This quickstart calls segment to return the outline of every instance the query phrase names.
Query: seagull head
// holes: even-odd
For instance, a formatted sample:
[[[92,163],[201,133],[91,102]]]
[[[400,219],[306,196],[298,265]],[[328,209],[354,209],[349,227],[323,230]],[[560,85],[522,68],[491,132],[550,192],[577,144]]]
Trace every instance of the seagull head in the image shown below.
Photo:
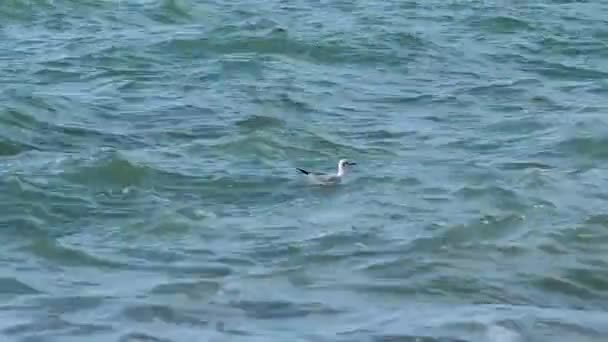
[[[343,175],[346,171],[346,170],[350,168],[350,166],[356,165],[356,163],[347,159],[341,159],[338,164],[338,173],[339,175]]]

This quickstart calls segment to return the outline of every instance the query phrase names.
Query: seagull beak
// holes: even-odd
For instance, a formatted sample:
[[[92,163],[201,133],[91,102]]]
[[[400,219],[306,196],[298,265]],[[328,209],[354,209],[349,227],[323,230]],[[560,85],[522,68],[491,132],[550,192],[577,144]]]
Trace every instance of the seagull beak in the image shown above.
[[[350,162],[347,164],[352,165],[357,165],[356,162]]]

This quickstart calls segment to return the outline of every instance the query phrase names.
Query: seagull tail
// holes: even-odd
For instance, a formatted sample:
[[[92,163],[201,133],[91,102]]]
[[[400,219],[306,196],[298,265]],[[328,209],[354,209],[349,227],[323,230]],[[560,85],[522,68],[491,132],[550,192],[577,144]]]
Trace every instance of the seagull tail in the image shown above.
[[[307,175],[311,173],[310,172],[300,168],[295,168],[302,173]]]

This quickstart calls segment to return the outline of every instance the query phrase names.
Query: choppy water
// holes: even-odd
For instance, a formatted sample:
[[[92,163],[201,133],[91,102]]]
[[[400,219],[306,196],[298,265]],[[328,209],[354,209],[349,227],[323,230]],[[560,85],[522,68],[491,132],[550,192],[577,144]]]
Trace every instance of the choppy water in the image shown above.
[[[298,1],[193,1],[4,0],[0,6],[0,266],[0,333],[2,341],[174,342],[195,341],[607,341],[608,337],[608,135],[608,4],[604,1]],[[345,185],[324,189],[303,185],[293,167],[333,170],[339,157],[359,162]]]

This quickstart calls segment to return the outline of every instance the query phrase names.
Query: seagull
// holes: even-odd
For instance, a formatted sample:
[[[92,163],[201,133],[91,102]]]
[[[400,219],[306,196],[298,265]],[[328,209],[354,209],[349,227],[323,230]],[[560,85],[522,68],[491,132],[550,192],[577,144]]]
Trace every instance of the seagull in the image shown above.
[[[345,175],[350,166],[356,165],[356,163],[352,161],[345,159],[341,159],[338,163],[338,168],[336,174],[328,174],[308,171],[300,168],[295,168],[300,172],[309,177],[310,180],[318,184],[326,185],[330,185],[340,183],[342,179]]]

